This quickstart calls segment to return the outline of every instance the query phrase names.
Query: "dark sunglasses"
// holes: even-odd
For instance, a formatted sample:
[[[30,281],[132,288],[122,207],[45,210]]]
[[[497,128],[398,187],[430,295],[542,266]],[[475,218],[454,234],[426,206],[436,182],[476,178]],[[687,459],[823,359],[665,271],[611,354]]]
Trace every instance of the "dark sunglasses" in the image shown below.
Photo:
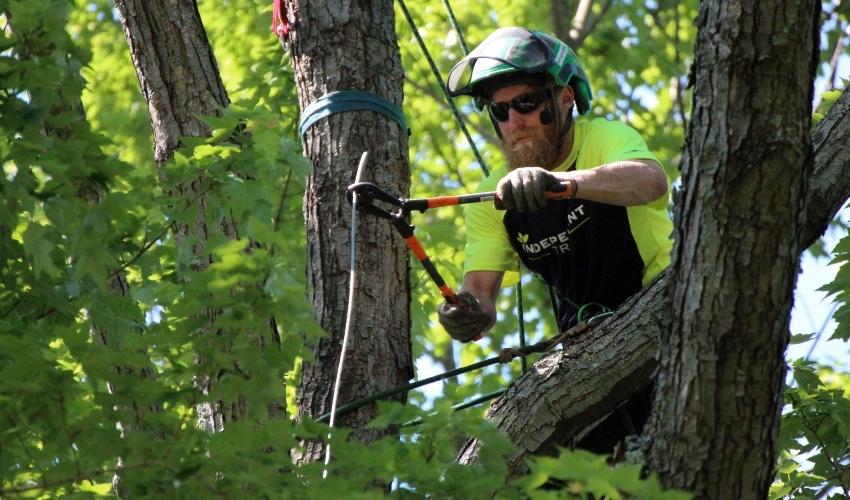
[[[508,120],[510,108],[521,114],[527,114],[537,109],[540,105],[549,95],[549,89],[542,89],[537,91],[522,94],[508,101],[496,102],[491,102],[487,105],[491,116],[497,121],[502,122]]]

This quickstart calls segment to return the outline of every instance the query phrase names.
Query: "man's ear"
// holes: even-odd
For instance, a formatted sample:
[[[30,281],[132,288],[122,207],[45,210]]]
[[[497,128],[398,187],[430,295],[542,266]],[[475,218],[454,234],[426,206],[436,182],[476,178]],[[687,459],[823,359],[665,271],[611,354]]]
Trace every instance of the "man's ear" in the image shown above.
[[[575,103],[575,96],[573,88],[568,85],[561,88],[558,96],[562,109],[570,109]]]

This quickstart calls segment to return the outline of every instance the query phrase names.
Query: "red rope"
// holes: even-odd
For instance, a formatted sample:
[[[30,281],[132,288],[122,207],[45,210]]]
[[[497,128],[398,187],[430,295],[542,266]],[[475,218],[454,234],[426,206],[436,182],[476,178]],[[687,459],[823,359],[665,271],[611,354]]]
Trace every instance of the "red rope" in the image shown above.
[[[290,29],[287,13],[287,10],[283,0],[273,0],[273,16],[271,30],[279,37],[287,39]]]

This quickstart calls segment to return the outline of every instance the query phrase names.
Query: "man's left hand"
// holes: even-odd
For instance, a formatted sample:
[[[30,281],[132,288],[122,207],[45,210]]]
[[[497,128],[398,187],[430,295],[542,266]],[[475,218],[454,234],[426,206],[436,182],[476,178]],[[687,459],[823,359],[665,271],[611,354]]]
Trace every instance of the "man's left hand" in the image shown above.
[[[480,338],[482,334],[493,322],[493,318],[483,310],[477,298],[467,291],[462,291],[457,294],[457,303],[453,304],[442,302],[438,308],[438,319],[449,335],[454,339],[464,343]]]
[[[502,205],[506,210],[515,209],[520,212],[532,212],[543,208],[547,202],[546,192],[548,188],[553,188],[559,185],[560,181],[556,175],[543,168],[537,167],[524,167],[513,170],[500,180],[496,188],[496,192]]]

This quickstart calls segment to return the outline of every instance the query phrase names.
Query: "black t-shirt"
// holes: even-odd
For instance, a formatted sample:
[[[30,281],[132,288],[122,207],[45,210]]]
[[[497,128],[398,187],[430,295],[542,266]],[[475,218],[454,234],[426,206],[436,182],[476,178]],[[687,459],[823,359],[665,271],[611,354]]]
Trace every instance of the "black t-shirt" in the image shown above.
[[[613,310],[640,289],[644,264],[629,226],[626,208],[585,200],[571,199],[567,200],[550,200],[544,208],[532,213],[521,213],[514,210],[507,211],[503,219],[509,241],[527,268],[539,276],[556,291],[558,299],[558,323],[561,330],[568,328],[579,307],[591,303],[599,303]]]

